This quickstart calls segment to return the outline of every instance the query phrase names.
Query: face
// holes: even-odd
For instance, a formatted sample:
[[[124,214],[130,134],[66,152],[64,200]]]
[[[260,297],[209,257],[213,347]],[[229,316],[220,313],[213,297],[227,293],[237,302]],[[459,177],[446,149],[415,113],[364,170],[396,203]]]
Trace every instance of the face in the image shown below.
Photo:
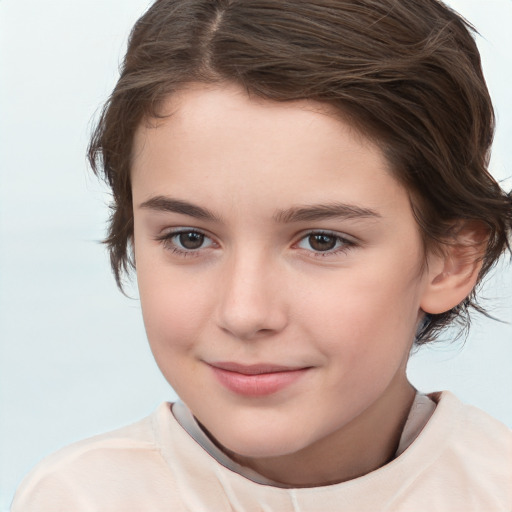
[[[133,162],[134,242],[138,284],[146,329],[154,356],[165,377],[202,424],[226,448],[247,457],[274,456],[294,453],[341,431],[384,395],[406,385],[405,366],[418,321],[427,280],[422,270],[423,248],[406,191],[391,175],[381,151],[320,105],[312,102],[277,103],[251,98],[238,87],[193,85],[169,98],[163,108],[170,116],[143,124],[136,133]]]

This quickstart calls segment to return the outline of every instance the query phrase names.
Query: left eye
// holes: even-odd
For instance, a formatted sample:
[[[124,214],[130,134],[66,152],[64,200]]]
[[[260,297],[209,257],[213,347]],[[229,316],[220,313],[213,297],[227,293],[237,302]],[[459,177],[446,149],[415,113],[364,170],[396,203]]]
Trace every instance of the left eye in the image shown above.
[[[316,252],[334,252],[338,249],[350,246],[350,242],[336,235],[329,233],[323,233],[311,233],[306,236],[298,243],[298,247]]]

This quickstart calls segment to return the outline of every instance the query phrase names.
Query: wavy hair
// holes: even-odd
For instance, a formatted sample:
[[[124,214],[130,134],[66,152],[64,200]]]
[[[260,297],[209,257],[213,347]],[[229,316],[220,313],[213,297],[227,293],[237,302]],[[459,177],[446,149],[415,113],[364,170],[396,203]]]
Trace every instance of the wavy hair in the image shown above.
[[[494,130],[493,108],[482,72],[479,52],[474,40],[474,29],[461,17],[438,0],[157,0],[133,27],[119,80],[102,112],[91,139],[88,156],[94,172],[104,178],[112,190],[111,216],[106,241],[116,282],[122,290],[124,275],[132,269],[133,213],[130,174],[133,134],[144,118],[159,117],[159,105],[169,95],[191,82],[220,83],[228,81],[241,85],[250,94],[273,101],[310,99],[331,105],[363,135],[377,144],[390,163],[394,177],[408,189],[413,211],[421,231],[426,251],[439,249],[453,240],[453,222],[462,219],[480,222],[487,227],[488,238],[479,279],[488,272],[508,246],[512,227],[512,200],[487,171]],[[434,340],[440,330],[455,320],[469,326],[468,308],[481,310],[473,293],[460,304],[446,313],[428,316],[415,343],[420,344]]]

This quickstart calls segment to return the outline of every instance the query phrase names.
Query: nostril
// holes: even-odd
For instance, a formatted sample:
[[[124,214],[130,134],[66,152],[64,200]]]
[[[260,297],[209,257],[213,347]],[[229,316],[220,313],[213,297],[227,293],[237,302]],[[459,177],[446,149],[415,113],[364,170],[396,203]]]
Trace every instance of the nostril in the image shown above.
[[[220,328],[238,339],[247,340],[268,336],[281,331],[286,324],[286,318],[284,314],[277,305],[273,307],[265,308],[245,307],[239,304],[234,308],[231,308],[225,304],[219,309],[217,322]]]

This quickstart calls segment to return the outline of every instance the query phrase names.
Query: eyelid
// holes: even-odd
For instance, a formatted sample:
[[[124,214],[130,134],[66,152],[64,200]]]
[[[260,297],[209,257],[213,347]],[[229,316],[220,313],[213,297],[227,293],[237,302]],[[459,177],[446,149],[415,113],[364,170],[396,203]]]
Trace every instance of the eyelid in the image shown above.
[[[173,227],[167,226],[165,228],[161,229],[157,237],[165,237],[170,236],[184,232],[195,232],[207,235],[205,231],[196,227],[188,226],[184,225],[182,226],[177,226]]]

